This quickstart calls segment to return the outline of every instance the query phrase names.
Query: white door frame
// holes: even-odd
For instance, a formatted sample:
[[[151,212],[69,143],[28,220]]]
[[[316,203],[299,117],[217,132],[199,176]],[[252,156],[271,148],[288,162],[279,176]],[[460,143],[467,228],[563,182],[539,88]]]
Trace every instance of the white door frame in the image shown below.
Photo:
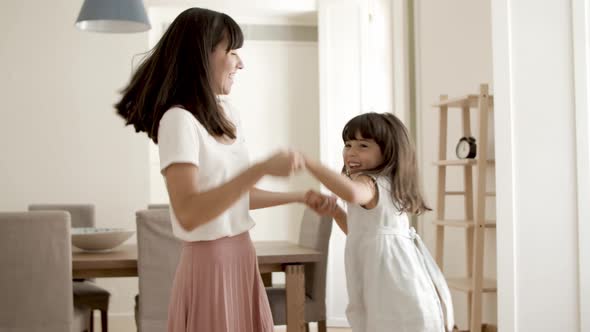
[[[572,22],[574,58],[576,125],[577,178],[578,239],[579,287],[578,303],[579,307],[580,331],[585,332],[590,332],[590,202],[590,117],[589,113],[590,91],[590,35],[589,31],[590,23],[590,0],[572,0]]]
[[[501,111],[494,112],[495,131],[503,134],[496,137],[496,209],[497,220],[503,220],[497,226],[497,240],[503,244],[497,247],[497,290],[498,329],[506,332],[517,331],[516,280],[517,282],[516,249],[515,237],[516,233],[515,224],[517,209],[514,194],[515,159],[513,154],[514,144],[513,124],[512,67],[511,59],[512,49],[510,7],[512,0],[491,0],[492,25],[493,74],[494,80],[494,108]]]
[[[502,240],[502,246],[497,247],[498,267],[498,328],[503,331],[517,331],[518,324],[517,297],[515,284],[517,280],[517,264],[515,252],[515,217],[517,210],[514,197],[514,178],[515,172],[513,150],[514,145],[513,124],[512,68],[511,57],[512,52],[511,27],[511,0],[495,0],[491,2],[492,14],[495,108],[503,111],[495,113],[496,128],[502,128],[503,135],[496,136],[497,200],[497,219],[504,221],[497,226],[497,238]],[[576,128],[577,188],[578,252],[578,285],[579,289],[578,300],[580,332],[590,332],[590,240],[590,172],[590,30],[590,0],[572,0],[572,21],[575,87],[575,108]]]

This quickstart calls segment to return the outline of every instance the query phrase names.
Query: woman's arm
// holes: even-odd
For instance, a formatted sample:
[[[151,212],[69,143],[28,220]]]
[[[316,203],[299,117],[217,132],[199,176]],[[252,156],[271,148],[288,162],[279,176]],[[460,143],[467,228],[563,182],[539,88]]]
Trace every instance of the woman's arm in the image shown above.
[[[347,202],[364,205],[372,201],[376,194],[376,189],[372,179],[367,176],[358,176],[353,180],[329,169],[318,162],[305,158],[306,167],[310,172],[315,177],[327,187],[332,192]]]
[[[276,154],[266,161],[254,165],[224,184],[207,191],[200,191],[198,184],[199,168],[193,164],[177,163],[166,168],[164,173],[172,207],[179,222],[183,228],[189,231],[216,218],[238,201],[241,196],[246,194],[264,175],[287,176],[302,167],[301,157],[296,153],[284,151]]]
[[[304,202],[304,192],[274,192],[262,190],[255,187],[250,190],[250,210],[265,208],[280,205],[297,202],[302,203]]]

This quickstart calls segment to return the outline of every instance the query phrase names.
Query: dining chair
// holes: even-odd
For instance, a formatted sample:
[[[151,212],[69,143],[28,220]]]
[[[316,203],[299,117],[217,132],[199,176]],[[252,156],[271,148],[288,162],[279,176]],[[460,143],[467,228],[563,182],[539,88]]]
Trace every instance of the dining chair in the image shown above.
[[[169,209],[149,209],[136,212],[138,255],[139,294],[136,298],[136,322],[140,332],[159,332],[167,330],[168,305],[175,273],[180,257],[182,241],[173,236]]]
[[[89,310],[73,303],[72,295],[72,262],[70,230],[70,216],[67,212],[53,211],[41,212],[0,212],[0,265],[2,269],[0,276],[0,332],[14,332],[18,331],[37,332],[62,332],[67,331],[78,332],[89,331]]]
[[[301,226],[298,243],[301,246],[313,249],[319,251],[323,254],[320,261],[312,263],[306,263],[304,268],[306,297],[305,300],[305,311],[304,315],[306,323],[306,330],[309,331],[309,322],[318,322],[318,332],[326,332],[326,285],[327,263],[329,243],[332,227],[332,217],[321,217],[312,210],[306,207],[301,222]],[[266,288],[273,318],[275,325],[286,325],[286,291],[284,285],[274,285]]]
[[[74,304],[87,307],[91,311],[90,320],[90,332],[94,332],[94,318],[92,312],[98,310],[101,316],[101,331],[108,332],[108,311],[110,295],[109,291],[99,286],[91,279],[75,279],[73,285]],[[69,213],[71,217],[71,227],[95,227],[95,206],[92,204],[32,204],[27,208],[31,211],[65,211]]]

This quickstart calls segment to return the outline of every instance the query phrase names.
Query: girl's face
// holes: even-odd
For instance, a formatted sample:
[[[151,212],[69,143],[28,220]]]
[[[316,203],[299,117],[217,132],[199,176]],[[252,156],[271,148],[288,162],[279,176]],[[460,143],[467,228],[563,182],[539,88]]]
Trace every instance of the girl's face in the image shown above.
[[[343,151],[343,159],[345,167],[350,174],[371,170],[376,168],[382,164],[383,158],[381,150],[378,144],[372,139],[364,139],[358,132],[353,140],[346,141]]]
[[[226,95],[230,93],[234,80],[234,76],[238,69],[243,69],[244,67],[243,63],[236,50],[231,50],[227,53],[226,51],[228,44],[228,40],[224,40],[218,44],[213,52],[210,56],[211,80],[211,85],[213,92],[217,95]]]

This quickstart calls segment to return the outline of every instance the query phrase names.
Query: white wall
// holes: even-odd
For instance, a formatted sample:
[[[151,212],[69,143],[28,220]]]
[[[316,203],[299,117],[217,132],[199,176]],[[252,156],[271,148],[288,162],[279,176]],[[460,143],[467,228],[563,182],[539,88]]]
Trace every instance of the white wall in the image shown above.
[[[238,75],[235,87],[230,96],[233,101],[241,110],[242,120],[247,139],[250,156],[253,161],[265,159],[276,149],[290,147],[304,152],[314,159],[319,159],[319,129],[318,55],[317,43],[247,41],[240,53],[246,66]],[[252,216],[258,222],[252,233],[253,240],[290,240],[296,242],[298,238],[303,205],[291,205],[253,211]],[[319,188],[318,182],[306,174],[301,174],[287,180],[271,178],[264,178],[258,185],[261,189],[282,191],[302,191]]]
[[[448,94],[451,98],[477,92],[481,83],[492,84],[492,59],[490,1],[451,0],[447,1],[425,1],[416,1],[415,8],[416,31],[417,97],[417,117],[420,171],[423,176],[423,186],[426,197],[432,208],[436,207],[437,174],[432,162],[438,159],[439,125],[439,113],[431,105],[436,102],[441,94]],[[448,227],[445,232],[444,272],[446,276],[458,277],[466,275],[465,242],[465,233],[463,229]],[[456,159],[454,153],[456,144],[462,135],[460,110],[449,110],[448,148],[448,158]],[[495,247],[496,239],[494,230],[486,230],[484,275],[495,279]],[[464,292],[452,291],[457,323],[461,329],[467,329],[467,297]],[[431,223],[435,216],[436,210],[420,218],[418,225],[425,241],[430,250],[434,255],[434,228]],[[464,219],[463,197],[447,197],[446,218],[451,219]],[[447,172],[447,190],[463,190],[463,173],[460,167],[448,167]],[[483,295],[484,305],[483,321],[492,323],[496,322],[496,295]],[[487,199],[488,218],[494,218],[494,199]],[[477,113],[472,111],[472,133],[477,133]],[[493,179],[491,175],[487,181],[493,191]]]
[[[0,4],[0,166],[0,210],[26,210],[29,203],[95,203],[98,226],[135,228],[135,210],[145,207],[149,198],[148,175],[148,147],[146,137],[124,127],[123,120],[114,114],[113,105],[119,96],[117,92],[127,81],[131,72],[131,56],[146,50],[147,34],[118,35],[85,33],[75,29],[74,24],[82,2],[67,0],[33,2],[9,0]],[[136,280],[112,280],[99,282],[107,286],[112,293],[111,312],[132,312],[132,300],[137,291]]]
[[[498,235],[503,245],[498,247],[499,315],[499,329],[504,332],[519,331],[580,331],[578,293],[578,270],[576,198],[576,162],[573,52],[572,47],[572,10],[570,1],[555,0],[545,1],[541,7],[537,1],[527,0],[518,1],[501,0],[492,2],[495,95],[496,109],[501,110],[496,113],[498,212]]]
[[[271,21],[280,24],[286,21],[291,22],[295,19],[303,22],[314,24],[317,5],[317,0],[299,0],[295,1],[291,0],[143,0],[147,7],[169,8],[173,10],[180,8],[198,7],[207,8],[226,13],[235,19],[239,17],[242,23],[250,18],[259,22],[260,17],[264,17],[268,24]]]

